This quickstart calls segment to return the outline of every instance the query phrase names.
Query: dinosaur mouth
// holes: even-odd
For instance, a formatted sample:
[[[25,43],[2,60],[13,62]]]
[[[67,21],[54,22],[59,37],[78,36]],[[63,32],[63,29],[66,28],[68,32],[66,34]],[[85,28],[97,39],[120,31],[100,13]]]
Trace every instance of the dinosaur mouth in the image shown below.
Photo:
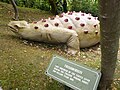
[[[14,27],[10,26],[9,25],[10,30],[20,37],[21,37],[21,36],[18,31],[19,30]]]
[[[12,31],[15,33],[18,33],[18,29],[14,27],[10,26],[9,27],[11,30]]]

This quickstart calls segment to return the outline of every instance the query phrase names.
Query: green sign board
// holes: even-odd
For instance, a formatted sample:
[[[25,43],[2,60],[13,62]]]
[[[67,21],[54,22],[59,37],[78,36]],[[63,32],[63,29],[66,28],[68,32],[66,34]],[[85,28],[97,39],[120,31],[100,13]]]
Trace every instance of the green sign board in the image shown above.
[[[98,85],[101,75],[101,73],[99,71],[93,70],[90,68],[83,65],[77,64],[58,56],[54,56],[52,59],[52,60],[49,66],[46,71],[46,74],[56,80],[68,86],[73,89],[78,90],[97,90]]]

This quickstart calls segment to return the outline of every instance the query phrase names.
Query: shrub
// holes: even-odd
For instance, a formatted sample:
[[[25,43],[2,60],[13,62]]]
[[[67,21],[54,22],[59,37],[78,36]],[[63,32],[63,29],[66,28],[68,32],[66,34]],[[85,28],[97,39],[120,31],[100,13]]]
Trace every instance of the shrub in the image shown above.
[[[92,13],[94,16],[98,16],[98,0],[66,0],[67,2],[67,7],[69,11],[80,11],[88,13]],[[15,1],[18,6],[31,8],[35,8],[47,11],[51,10],[50,4],[49,4],[48,0],[15,0]],[[57,9],[60,14],[63,10],[62,4],[63,0],[54,0],[56,4],[57,2],[58,4],[57,5]],[[9,3],[9,0],[0,0],[0,1],[4,2]]]

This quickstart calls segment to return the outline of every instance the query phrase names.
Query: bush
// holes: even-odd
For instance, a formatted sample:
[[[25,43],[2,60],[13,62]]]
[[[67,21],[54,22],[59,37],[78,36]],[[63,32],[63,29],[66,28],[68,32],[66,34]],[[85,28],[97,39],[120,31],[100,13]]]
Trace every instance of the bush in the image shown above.
[[[74,11],[80,11],[88,13],[92,13],[94,16],[98,16],[98,0],[68,0],[69,10]]]
[[[67,2],[67,7],[69,11],[80,11],[88,13],[92,13],[94,16],[98,16],[98,0],[66,0]],[[31,8],[35,8],[47,11],[51,10],[50,4],[49,4],[48,0],[15,0],[15,1],[18,6]],[[63,10],[62,4],[63,0],[53,0],[56,2],[54,3],[61,2],[57,5],[57,9],[60,14]],[[0,1],[4,2],[9,3],[9,0],[0,0]]]

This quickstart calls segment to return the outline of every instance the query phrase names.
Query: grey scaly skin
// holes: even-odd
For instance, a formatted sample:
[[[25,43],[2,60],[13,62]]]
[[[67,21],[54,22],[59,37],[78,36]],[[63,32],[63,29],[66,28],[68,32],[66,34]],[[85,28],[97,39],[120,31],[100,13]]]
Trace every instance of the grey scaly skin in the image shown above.
[[[11,30],[21,37],[25,39],[42,42],[53,43],[63,43],[67,44],[68,48],[68,53],[75,55],[79,50],[79,48],[82,48],[89,47],[98,43],[100,39],[100,34],[99,19],[98,21],[97,17],[94,17],[90,14],[88,14],[80,12],[68,12],[66,13],[62,13],[59,17],[58,15],[55,17],[54,18],[42,19],[41,20],[37,22],[29,23],[25,21],[12,21],[7,25],[11,28],[12,28]]]

